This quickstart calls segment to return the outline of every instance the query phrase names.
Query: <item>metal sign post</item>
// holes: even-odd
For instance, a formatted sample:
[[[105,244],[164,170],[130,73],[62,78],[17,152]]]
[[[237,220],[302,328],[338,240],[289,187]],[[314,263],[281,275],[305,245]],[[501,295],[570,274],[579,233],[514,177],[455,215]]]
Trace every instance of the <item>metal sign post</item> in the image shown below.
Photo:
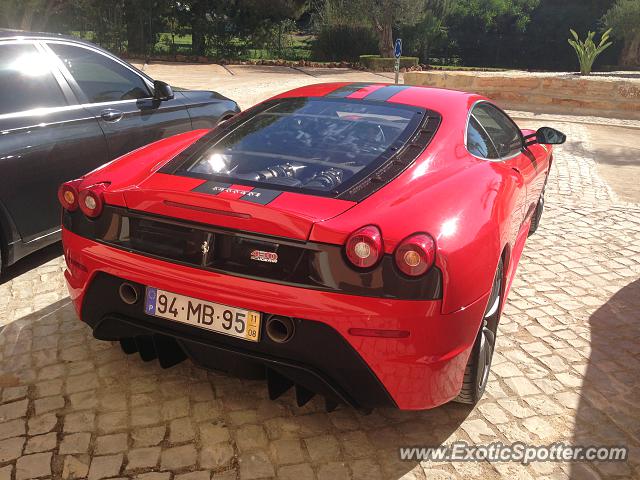
[[[402,39],[399,38],[395,40],[394,50],[395,62],[395,84],[398,84],[399,80],[400,62],[400,58],[402,54]]]

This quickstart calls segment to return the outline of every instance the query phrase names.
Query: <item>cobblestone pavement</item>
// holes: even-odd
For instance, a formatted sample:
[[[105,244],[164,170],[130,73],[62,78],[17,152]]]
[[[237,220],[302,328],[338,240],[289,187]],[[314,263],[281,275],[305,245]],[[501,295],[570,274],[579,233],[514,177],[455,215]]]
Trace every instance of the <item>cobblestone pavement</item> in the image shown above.
[[[123,354],[117,345],[94,340],[86,327],[77,320],[62,283],[63,260],[58,257],[22,274],[14,274],[0,286],[0,361],[0,480],[36,478],[125,478],[151,480],[247,479],[276,477],[284,479],[349,479],[548,478],[555,479],[640,478],[640,353],[640,205],[621,202],[597,173],[596,163],[589,152],[590,140],[586,126],[579,123],[553,123],[567,133],[571,141],[557,152],[548,188],[547,207],[540,230],[528,242],[501,322],[491,378],[483,401],[473,410],[453,403],[424,413],[378,410],[366,416],[345,407],[327,415],[320,399],[298,409],[289,393],[276,402],[270,402],[263,382],[244,381],[205,371],[187,362],[168,370]],[[459,439],[474,444],[525,442],[533,444],[627,445],[630,449],[629,462],[569,464],[538,462],[526,466],[510,463],[448,463],[399,461],[398,446],[448,444]],[[524,123],[537,124],[534,116]]]

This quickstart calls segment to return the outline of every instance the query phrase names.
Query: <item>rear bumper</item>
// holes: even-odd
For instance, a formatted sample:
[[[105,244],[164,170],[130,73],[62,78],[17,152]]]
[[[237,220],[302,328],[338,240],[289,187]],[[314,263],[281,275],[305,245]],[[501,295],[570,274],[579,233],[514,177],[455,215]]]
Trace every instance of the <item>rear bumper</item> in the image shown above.
[[[366,408],[395,405],[401,409],[423,409],[435,407],[454,398],[459,391],[468,355],[475,338],[488,295],[459,311],[449,315],[441,315],[441,301],[418,301],[392,300],[324,292],[208,272],[134,254],[86,239],[63,229],[63,242],[68,264],[83,265],[82,269],[70,268],[65,273],[70,294],[79,316],[92,327],[97,338],[115,340],[132,336],[160,334],[178,338],[186,352],[197,362],[210,367],[250,360],[276,370],[289,378],[307,374],[302,384],[318,390],[329,388],[341,399],[355,406]],[[119,299],[116,288],[122,280],[228,305],[301,319],[294,339],[284,345],[273,343],[265,336],[255,344],[144,315],[142,304],[128,306]],[[408,338],[379,338],[354,336],[349,333],[349,328],[359,328],[410,331]],[[317,387],[308,382],[324,384]]]

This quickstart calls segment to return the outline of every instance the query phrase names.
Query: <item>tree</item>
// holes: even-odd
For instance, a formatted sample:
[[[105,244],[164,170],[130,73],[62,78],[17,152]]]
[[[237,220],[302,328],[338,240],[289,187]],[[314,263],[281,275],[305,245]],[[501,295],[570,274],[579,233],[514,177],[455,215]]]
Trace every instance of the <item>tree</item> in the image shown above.
[[[573,29],[582,34],[589,31],[598,31],[601,27],[599,20],[615,1],[613,0],[564,0],[560,2],[556,0],[540,0],[540,5],[531,13],[531,21],[526,31],[525,41],[522,45],[522,51],[523,67],[566,71],[572,69],[575,64],[575,53],[567,42],[567,36],[569,29]],[[617,42],[600,56],[598,63],[602,65],[610,65],[617,62],[621,42]]]
[[[307,0],[187,0],[174,3],[179,4],[177,12],[180,18],[180,23],[191,27],[192,43],[192,53],[196,55],[205,55],[210,50],[214,50],[219,57],[235,56],[240,52],[247,40],[251,43],[257,39],[262,40],[267,36],[267,32],[272,33],[273,27],[287,19],[297,19],[303,12],[307,4]]]
[[[376,33],[379,52],[382,57],[393,57],[394,45],[394,29],[405,26],[415,25],[425,19],[429,10],[438,10],[444,2],[440,0],[327,0],[321,14],[323,23],[331,25],[358,26],[368,26]]]
[[[382,57],[393,57],[394,50],[393,31],[393,26],[399,23],[406,24],[415,24],[421,17],[422,11],[424,7],[424,1],[417,0],[369,0],[363,2],[370,18],[373,26],[378,35],[378,42],[379,52]]]
[[[525,41],[525,33],[530,23],[531,15],[538,5],[540,0],[457,0],[455,4],[449,24],[449,35],[459,55],[465,65],[480,66],[513,66],[522,58],[522,45]]]
[[[311,22],[315,35],[312,54],[314,59],[325,61],[337,61],[346,60],[356,62],[360,55],[374,53],[377,48],[377,36],[371,27],[369,20],[354,7],[351,0],[315,0],[312,5],[311,16]]]
[[[620,55],[619,60],[620,65],[630,67],[640,66],[640,1],[636,0],[618,0],[615,4],[603,17],[603,22],[607,28],[613,29],[613,36],[623,40],[624,46]]]
[[[422,19],[414,25],[406,26],[401,26],[399,30],[400,36],[403,40],[403,51],[410,55],[417,56],[425,63],[429,60],[431,50],[438,44],[442,45],[446,41],[448,29],[447,30],[446,21],[448,17],[453,10],[454,0],[433,0],[426,3]]]
[[[308,8],[308,0],[237,0],[232,17],[233,21],[237,28],[238,35],[247,40],[255,47],[266,48],[277,55],[283,55],[285,49],[289,42],[290,34],[295,28],[295,23]]]
[[[172,6],[168,0],[124,0],[124,5],[123,12],[126,25],[127,49],[130,53],[142,53],[149,54],[157,42],[159,32],[163,30],[165,14],[170,11]],[[94,0],[100,3],[100,0]]]
[[[70,2],[67,0],[3,0],[0,10],[0,26],[5,26],[9,28],[31,31],[41,31],[45,30],[51,17],[63,9]]]
[[[365,18],[368,18],[377,34],[379,54],[383,57],[393,57],[394,50],[393,29],[397,24],[412,25],[418,22],[423,16],[426,0],[355,0],[353,2]]]

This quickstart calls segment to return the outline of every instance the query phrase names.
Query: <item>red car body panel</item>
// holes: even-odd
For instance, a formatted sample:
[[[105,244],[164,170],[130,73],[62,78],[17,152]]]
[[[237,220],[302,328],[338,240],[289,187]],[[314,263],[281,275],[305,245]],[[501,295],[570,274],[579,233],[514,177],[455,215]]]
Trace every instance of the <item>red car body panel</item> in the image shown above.
[[[71,251],[74,260],[87,267],[89,275],[79,278],[66,271],[65,276],[76,311],[80,314],[85,291],[96,272],[101,271],[132,281],[189,296],[248,309],[301,318],[308,318],[325,323],[336,329],[361,355],[380,379],[401,409],[421,409],[434,407],[455,398],[459,390],[470,344],[474,341],[477,320],[486,306],[486,299],[481,299],[464,310],[450,315],[442,315],[440,302],[382,300],[375,298],[358,298],[355,303],[353,296],[321,292],[217,274],[130,254],[124,251],[96,243],[65,230],[62,234],[66,252]],[[368,328],[407,330],[412,334],[407,338],[371,338],[349,335],[349,328],[364,326]],[[425,379],[419,383],[412,379]]]
[[[162,140],[123,157],[84,177],[81,187],[108,181],[105,203],[127,209],[232,229],[323,244],[344,245],[349,235],[364,225],[377,225],[383,233],[385,253],[392,254],[402,240],[417,232],[426,232],[435,239],[437,247],[435,266],[442,272],[442,299],[427,301],[415,301],[357,296],[314,290],[214,273],[131,253],[80,236],[63,228],[65,257],[84,266],[87,272],[69,268],[65,274],[76,310],[81,314],[84,296],[96,272],[106,272],[117,277],[188,296],[239,307],[325,323],[341,334],[367,363],[401,410],[431,408],[455,398],[460,390],[464,369],[481,322],[500,258],[505,262],[506,297],[529,231],[532,215],[546,180],[551,160],[551,148],[539,145],[529,146],[527,152],[505,161],[489,161],[471,156],[464,143],[470,108],[484,98],[477,95],[415,86],[401,90],[386,102],[427,108],[442,114],[442,121],[430,143],[414,162],[397,177],[361,202],[286,192],[267,205],[252,204],[239,198],[253,187],[237,184],[216,196],[191,191],[206,180],[166,174],[157,171],[207,132],[197,131]],[[335,83],[302,87],[282,94],[274,98],[322,97],[351,84]],[[349,328],[399,330],[410,332],[407,338],[377,338],[350,335]],[[387,85],[364,85],[346,97],[357,101]]]
[[[218,225],[229,228],[291,238],[299,240],[307,240],[312,227],[316,222],[321,222],[340,214],[352,207],[354,202],[289,192],[285,192],[266,206],[238,200],[244,192],[250,192],[252,187],[237,185],[230,186],[229,190],[213,197],[203,193],[192,192],[193,189],[205,183],[206,180],[182,177],[176,182],[176,176],[156,173],[141,183],[138,189],[130,189],[123,192],[126,205],[130,209],[149,212],[172,217]]]

